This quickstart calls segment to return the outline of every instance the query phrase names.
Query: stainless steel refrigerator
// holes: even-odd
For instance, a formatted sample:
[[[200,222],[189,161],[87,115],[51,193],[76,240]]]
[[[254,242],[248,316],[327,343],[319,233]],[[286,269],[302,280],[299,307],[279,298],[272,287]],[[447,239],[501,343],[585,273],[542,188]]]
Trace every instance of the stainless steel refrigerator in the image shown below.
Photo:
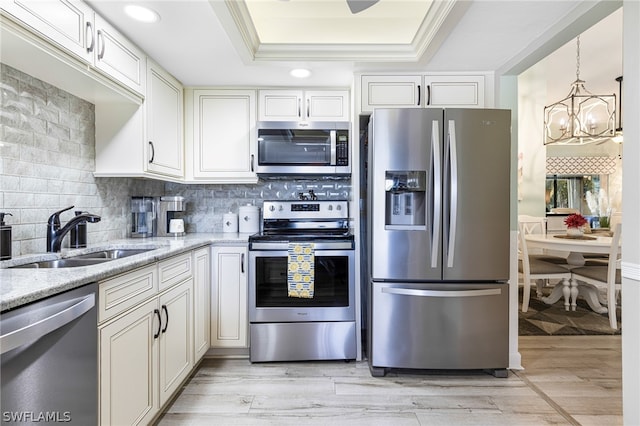
[[[367,193],[369,282],[368,301],[368,359],[373,376],[384,375],[389,368],[427,369],[491,369],[496,376],[506,376],[508,364],[508,307],[510,191],[510,111],[490,109],[412,109],[375,109],[369,124],[369,148]]]

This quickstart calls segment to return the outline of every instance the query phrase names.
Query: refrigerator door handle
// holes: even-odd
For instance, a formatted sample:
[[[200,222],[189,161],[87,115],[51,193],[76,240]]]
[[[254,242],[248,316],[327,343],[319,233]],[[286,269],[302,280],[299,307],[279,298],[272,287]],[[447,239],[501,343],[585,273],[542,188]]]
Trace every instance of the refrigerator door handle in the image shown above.
[[[448,137],[449,141],[448,145],[449,153],[450,186],[449,191],[450,195],[449,204],[449,230],[447,250],[447,267],[452,268],[454,264],[455,247],[456,233],[457,216],[458,198],[458,175],[456,142],[455,124],[455,120],[448,120]]]
[[[431,267],[436,268],[438,264],[439,246],[441,226],[442,204],[442,156],[440,140],[439,120],[432,120],[431,138],[432,160],[432,169],[434,174],[433,185],[431,192],[433,209],[432,226],[431,255]]]
[[[454,298],[465,297],[469,297],[492,296],[501,294],[501,289],[497,288],[474,290],[462,290],[458,291],[446,290],[425,290],[390,287],[384,287],[380,289],[382,293],[411,296],[434,297]]]

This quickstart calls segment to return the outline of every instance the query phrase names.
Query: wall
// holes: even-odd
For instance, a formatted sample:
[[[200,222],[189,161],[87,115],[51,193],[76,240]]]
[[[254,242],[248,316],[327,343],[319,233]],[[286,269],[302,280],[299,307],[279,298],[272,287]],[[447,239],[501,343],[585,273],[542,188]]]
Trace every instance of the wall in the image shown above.
[[[185,185],[151,180],[119,178],[95,178],[95,110],[94,105],[4,64],[0,64],[0,211],[12,213],[5,221],[13,227],[13,256],[42,252],[46,250],[46,221],[53,212],[74,205],[74,210],[89,211],[102,217],[101,222],[87,225],[89,244],[127,237],[130,224],[130,197],[137,195],[157,196],[168,195],[183,195],[186,200],[187,211],[184,216],[187,232],[222,232],[222,215],[230,211],[237,213],[239,205],[250,204],[261,206],[264,199],[293,199],[300,192],[308,193],[311,188],[322,199],[351,199],[351,186],[348,179],[282,179],[262,181],[255,185]],[[65,212],[61,218],[63,223],[73,216],[72,212]],[[62,247],[69,247],[67,237]]]

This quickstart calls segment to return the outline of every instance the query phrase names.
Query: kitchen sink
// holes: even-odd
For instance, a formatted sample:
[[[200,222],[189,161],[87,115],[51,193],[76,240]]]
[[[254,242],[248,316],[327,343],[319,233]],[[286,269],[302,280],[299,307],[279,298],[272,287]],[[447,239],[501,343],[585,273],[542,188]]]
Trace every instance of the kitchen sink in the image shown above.
[[[99,264],[126,257],[154,250],[153,248],[147,248],[143,249],[110,249],[67,258],[27,263],[10,267],[11,268],[63,268],[89,266]]]
[[[153,248],[147,248],[143,249],[113,249],[100,251],[77,256],[75,256],[71,259],[98,259],[111,260],[118,259],[135,255],[154,250]]]
[[[75,267],[88,266],[103,263],[108,261],[112,259],[101,259],[93,258],[89,259],[87,258],[83,259],[77,258],[66,258],[64,259],[58,259],[47,261],[34,262],[21,265],[13,266],[9,268],[64,268]]]

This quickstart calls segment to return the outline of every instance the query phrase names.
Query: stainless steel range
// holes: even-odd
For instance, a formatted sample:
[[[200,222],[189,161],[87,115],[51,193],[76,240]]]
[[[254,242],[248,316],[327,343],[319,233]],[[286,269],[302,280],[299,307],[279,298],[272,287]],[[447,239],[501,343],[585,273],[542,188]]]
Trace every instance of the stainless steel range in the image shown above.
[[[349,227],[348,201],[315,200],[311,193],[311,199],[291,201],[265,201],[263,207],[263,231],[249,237],[249,288],[250,362],[349,359],[356,359],[355,275],[354,239]],[[298,265],[289,256],[304,248],[308,256],[306,285],[310,285],[311,292],[296,293],[294,280]]]

